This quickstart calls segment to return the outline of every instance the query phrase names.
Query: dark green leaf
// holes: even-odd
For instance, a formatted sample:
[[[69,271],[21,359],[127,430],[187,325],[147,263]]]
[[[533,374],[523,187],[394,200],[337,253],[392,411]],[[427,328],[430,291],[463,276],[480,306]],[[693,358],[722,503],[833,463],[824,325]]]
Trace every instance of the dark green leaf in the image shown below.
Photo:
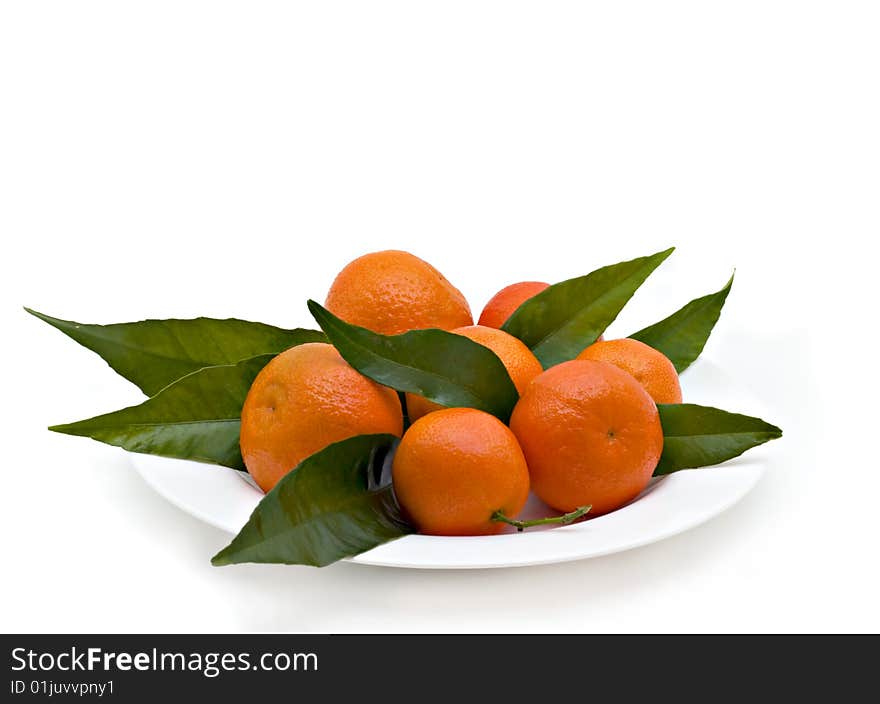
[[[584,276],[556,284],[539,293],[521,305],[502,326],[503,330],[517,337],[530,347],[545,369],[559,363],[573,359],[599,337],[650,274],[673,252],[674,247],[656,254],[604,267]]]
[[[212,559],[212,564],[219,566],[246,562],[294,564],[324,566],[343,558],[356,555],[388,541],[404,536],[414,531],[402,517],[391,487],[389,467],[398,439],[391,435],[362,435],[335,443],[304,460],[281,480],[261,501],[247,523],[229,545]]]
[[[299,329],[286,330],[261,323],[232,319],[215,319],[209,318],[154,320],[106,325],[83,324],[59,319],[25,308],[28,312],[56,328],[100,356],[118,373],[138,386],[146,395],[151,396],[175,380],[204,367],[231,364],[263,354],[277,354],[291,347],[308,342],[326,342],[324,335],[318,331]]]
[[[679,373],[685,370],[701,353],[711,332],[719,317],[733,282],[733,275],[721,291],[695,299],[662,321],[641,330],[629,336],[658,350],[670,359]]]
[[[253,380],[274,355],[264,355],[233,364],[203,368],[176,381],[142,404],[71,424],[52,426],[51,431],[87,437],[135,452],[213,463],[237,469],[244,469],[239,447],[240,418],[242,406]]]
[[[782,436],[781,429],[758,418],[732,413],[715,408],[690,404],[659,404],[658,408],[664,435],[664,446],[660,462],[654,472],[655,476],[667,474],[683,469],[714,465],[738,456],[749,449]]]
[[[347,362],[365,376],[396,390],[419,394],[434,402],[447,407],[472,407],[491,413],[506,422],[519,396],[505,366],[491,350],[463,336],[437,329],[416,330],[393,336],[386,336],[346,323],[315,302],[308,301],[309,309],[327,336]]]

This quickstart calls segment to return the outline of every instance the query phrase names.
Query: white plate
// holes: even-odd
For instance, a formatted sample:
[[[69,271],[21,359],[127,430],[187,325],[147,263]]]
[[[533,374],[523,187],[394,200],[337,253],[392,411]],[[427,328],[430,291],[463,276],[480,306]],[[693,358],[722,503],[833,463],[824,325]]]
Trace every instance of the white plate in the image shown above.
[[[654,481],[636,500],[615,512],[565,527],[480,537],[444,537],[412,535],[387,543],[350,559],[354,563],[396,567],[461,569],[523,566],[569,561],[609,554],[656,542],[699,525],[733,505],[756,485],[766,466],[761,447],[717,467],[681,471]],[[183,510],[213,526],[234,534],[243,526],[263,495],[241,472],[194,462],[134,454],[130,455],[138,472],[155,491]],[[681,377],[685,401],[766,417],[756,403],[711,362],[701,359]],[[547,510],[533,498],[523,514],[547,515]]]

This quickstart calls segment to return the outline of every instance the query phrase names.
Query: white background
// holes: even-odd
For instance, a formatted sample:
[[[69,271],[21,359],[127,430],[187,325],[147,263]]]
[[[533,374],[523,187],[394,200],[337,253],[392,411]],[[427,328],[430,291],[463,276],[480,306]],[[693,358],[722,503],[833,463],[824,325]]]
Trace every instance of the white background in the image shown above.
[[[0,233],[2,237],[2,438],[0,628],[5,631],[742,631],[880,630],[877,291],[876,239],[880,228],[880,13],[872,2],[435,2],[174,2],[4,2],[0,13]],[[637,295],[611,331],[623,335],[722,285],[735,265],[737,283],[705,353],[758,396],[787,435],[763,450],[771,468],[760,485],[734,509],[698,529],[653,546],[581,563],[489,572],[418,572],[340,564],[324,569],[265,566],[211,568],[209,559],[229,537],[185,515],[148,490],[118,449],[45,431],[45,427],[139,402],[139,393],[90,353],[20,310],[22,305],[85,322],[113,322],[151,317],[234,316],[287,326],[310,325],[304,300],[323,297],[335,272],[358,253],[391,247],[410,250],[435,264],[468,296],[476,314],[494,290],[519,279],[558,280],[672,245],[680,249]]]

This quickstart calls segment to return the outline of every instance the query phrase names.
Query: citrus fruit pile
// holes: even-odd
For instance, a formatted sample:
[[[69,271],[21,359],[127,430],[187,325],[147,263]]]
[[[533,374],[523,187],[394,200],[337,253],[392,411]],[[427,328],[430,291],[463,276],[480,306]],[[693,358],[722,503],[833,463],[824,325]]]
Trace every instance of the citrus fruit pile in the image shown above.
[[[403,250],[362,255],[343,268],[331,285],[324,306],[309,300],[308,306],[322,330],[286,329],[235,319],[152,320],[112,325],[84,325],[29,311],[103,357],[113,369],[140,387],[150,397],[139,405],[51,429],[92,438],[134,451],[217,464],[247,471],[266,495],[237,537],[213,559],[214,565],[254,562],[324,565],[412,532],[443,536],[485,536],[512,526],[521,531],[534,525],[565,524],[615,511],[637,498],[653,477],[688,468],[715,465],[782,434],[778,428],[760,419],[683,402],[679,376],[701,353],[732,286],[694,300],[661,321],[620,340],[601,336],[646,278],[671,254],[670,250],[609,266],[561,283],[521,282],[508,285],[489,300],[475,325],[466,297],[433,266]],[[545,515],[525,521],[520,515],[531,493],[540,501]]]

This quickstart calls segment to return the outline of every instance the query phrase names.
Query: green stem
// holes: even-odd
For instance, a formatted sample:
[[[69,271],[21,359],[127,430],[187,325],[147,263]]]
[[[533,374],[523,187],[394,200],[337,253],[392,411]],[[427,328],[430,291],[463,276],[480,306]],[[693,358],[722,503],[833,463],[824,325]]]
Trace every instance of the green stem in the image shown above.
[[[571,523],[584,515],[590,511],[591,505],[582,506],[571,512],[565,514],[561,516],[549,517],[524,521],[516,520],[508,518],[503,512],[499,510],[494,513],[491,518],[492,521],[502,522],[515,527],[520,533],[526,528],[539,525],[552,524],[559,524],[566,525]]]

